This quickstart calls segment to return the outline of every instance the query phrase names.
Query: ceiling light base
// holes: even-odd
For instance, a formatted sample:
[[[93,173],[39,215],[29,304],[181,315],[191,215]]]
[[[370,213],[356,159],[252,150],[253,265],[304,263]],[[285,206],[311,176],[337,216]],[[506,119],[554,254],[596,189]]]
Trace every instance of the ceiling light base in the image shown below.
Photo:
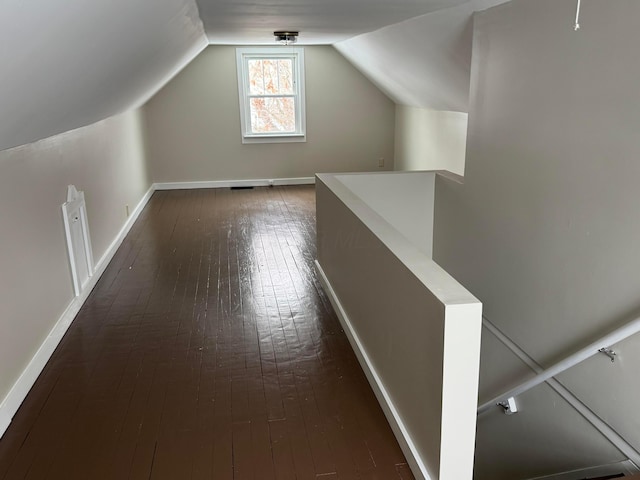
[[[276,42],[285,45],[296,44],[299,32],[287,31],[274,31],[274,35]]]

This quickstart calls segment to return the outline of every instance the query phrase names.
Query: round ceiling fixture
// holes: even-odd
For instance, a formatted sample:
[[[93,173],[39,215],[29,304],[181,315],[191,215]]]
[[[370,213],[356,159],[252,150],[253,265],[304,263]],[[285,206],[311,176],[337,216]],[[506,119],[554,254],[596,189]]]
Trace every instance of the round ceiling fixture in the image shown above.
[[[297,42],[299,32],[295,31],[296,32],[290,31],[275,31],[274,34],[276,42],[285,45],[293,44]]]

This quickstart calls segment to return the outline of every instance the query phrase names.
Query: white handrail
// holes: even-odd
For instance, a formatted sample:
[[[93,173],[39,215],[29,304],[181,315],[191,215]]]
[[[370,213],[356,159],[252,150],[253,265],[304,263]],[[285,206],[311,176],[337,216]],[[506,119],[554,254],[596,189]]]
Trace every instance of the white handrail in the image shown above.
[[[556,379],[551,378],[546,381],[549,387],[552,389],[581,415],[597,430],[606,438],[636,466],[640,466],[640,453],[622,437],[609,425],[599,417]],[[525,352],[489,321],[483,317],[483,324],[501,342],[526,365],[536,373],[540,373],[545,370],[538,364]]]
[[[579,350],[549,368],[542,371],[532,378],[513,387],[501,394],[482,404],[478,409],[478,415],[486,411],[511,397],[520,395],[542,383],[589,358],[599,352],[601,349],[609,347],[639,332],[640,332],[640,316],[625,325],[609,333],[598,340]],[[495,334],[496,328],[486,318],[483,318],[483,325]]]

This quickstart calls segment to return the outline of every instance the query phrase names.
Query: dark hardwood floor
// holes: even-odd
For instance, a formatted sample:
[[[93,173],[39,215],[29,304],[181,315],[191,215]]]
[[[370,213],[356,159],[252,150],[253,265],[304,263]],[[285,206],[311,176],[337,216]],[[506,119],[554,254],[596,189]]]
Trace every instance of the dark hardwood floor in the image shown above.
[[[0,443],[0,479],[239,479],[413,479],[405,460],[315,274],[315,194],[312,186],[156,192],[52,357]]]

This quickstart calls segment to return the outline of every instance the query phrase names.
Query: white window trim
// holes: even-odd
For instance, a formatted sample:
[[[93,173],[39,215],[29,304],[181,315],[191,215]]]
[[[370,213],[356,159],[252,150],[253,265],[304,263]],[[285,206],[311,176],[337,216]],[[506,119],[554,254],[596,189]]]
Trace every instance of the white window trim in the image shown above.
[[[279,48],[265,47],[236,48],[236,58],[242,140],[242,144],[255,143],[273,143],[306,142],[306,117],[304,79],[304,49],[300,47],[284,47]],[[292,58],[294,67],[294,87],[296,100],[296,116],[297,124],[295,133],[267,133],[253,134],[250,130],[249,91],[248,60],[254,58]]]

